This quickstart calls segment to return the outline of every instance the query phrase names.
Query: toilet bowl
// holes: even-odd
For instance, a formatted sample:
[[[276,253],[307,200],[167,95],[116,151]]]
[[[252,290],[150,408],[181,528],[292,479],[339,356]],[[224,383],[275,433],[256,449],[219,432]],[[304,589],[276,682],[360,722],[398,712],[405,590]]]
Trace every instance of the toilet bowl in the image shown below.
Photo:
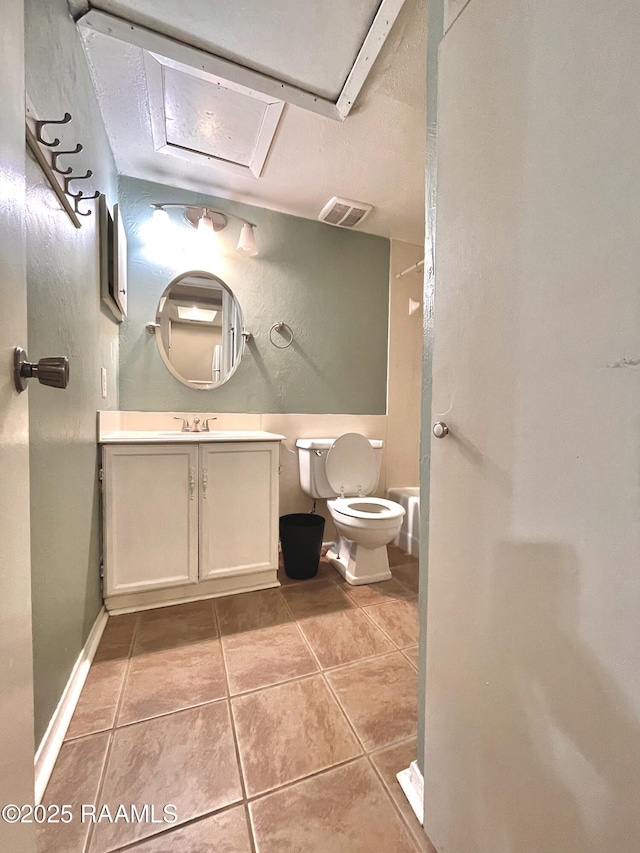
[[[382,441],[371,441],[356,433],[348,433],[337,439],[314,439],[298,440],[301,486],[313,498],[328,498],[327,505],[338,534],[338,539],[326,554],[330,562],[350,584],[359,585],[391,579],[386,547],[399,533],[405,511],[401,505],[393,501],[370,496],[379,479],[382,445]]]

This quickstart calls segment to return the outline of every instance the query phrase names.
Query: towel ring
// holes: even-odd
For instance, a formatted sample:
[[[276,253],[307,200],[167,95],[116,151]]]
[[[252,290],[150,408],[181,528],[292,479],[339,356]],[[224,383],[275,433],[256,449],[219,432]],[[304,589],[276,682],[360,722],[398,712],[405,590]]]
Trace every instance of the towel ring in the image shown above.
[[[271,343],[277,348],[283,349],[288,347],[294,342],[294,333],[289,325],[283,322],[273,324],[269,332],[269,338]],[[287,343],[278,343],[274,338],[274,332],[276,332],[282,337],[288,337]]]

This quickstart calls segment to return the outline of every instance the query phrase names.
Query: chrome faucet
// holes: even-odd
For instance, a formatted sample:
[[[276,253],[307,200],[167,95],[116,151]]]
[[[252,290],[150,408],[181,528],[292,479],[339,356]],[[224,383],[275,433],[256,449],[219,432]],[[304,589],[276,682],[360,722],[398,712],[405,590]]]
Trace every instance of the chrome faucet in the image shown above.
[[[180,420],[183,422],[181,431],[184,432],[190,432],[191,430],[188,423],[188,419],[178,416],[174,416],[173,420],[174,419]]]
[[[200,422],[200,418],[198,416],[194,416],[193,424],[189,425],[188,419],[180,416],[174,416],[174,419],[180,420],[183,422],[181,432],[199,432],[201,431],[199,426]],[[206,421],[205,426],[206,428]]]
[[[205,419],[202,429],[203,432],[207,432],[211,431],[209,427],[209,422],[218,418],[216,417],[210,417]]]

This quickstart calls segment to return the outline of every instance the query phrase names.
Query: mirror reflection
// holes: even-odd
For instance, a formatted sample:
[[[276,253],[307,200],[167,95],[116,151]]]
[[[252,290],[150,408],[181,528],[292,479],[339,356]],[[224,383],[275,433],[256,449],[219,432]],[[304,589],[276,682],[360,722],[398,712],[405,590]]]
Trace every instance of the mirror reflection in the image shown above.
[[[156,318],[157,327],[156,338],[161,357],[172,374],[187,386],[197,390],[208,390],[222,385],[233,375],[241,359],[244,345],[242,317],[239,303],[230,289],[221,279],[207,272],[191,271],[176,277],[165,290],[159,302]]]

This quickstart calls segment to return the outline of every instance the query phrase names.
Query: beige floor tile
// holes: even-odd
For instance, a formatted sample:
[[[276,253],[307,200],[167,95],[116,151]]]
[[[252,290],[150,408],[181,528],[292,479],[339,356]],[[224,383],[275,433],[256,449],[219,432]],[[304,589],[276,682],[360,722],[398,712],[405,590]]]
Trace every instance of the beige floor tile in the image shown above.
[[[295,586],[294,585],[283,587],[281,592],[295,618],[300,619],[336,612],[355,607],[355,603],[332,581],[320,579]]]
[[[392,569],[392,575],[416,595],[419,593],[419,567],[417,563],[398,566]]]
[[[135,629],[138,618],[137,612],[118,616],[110,616],[103,632],[94,660],[98,661],[113,660],[120,658],[125,659],[129,656]]]
[[[417,645],[415,646],[403,649],[403,654],[416,669],[418,668],[419,647]]]
[[[292,621],[278,589],[270,589],[260,591],[240,594],[217,599],[215,604],[221,635],[226,636],[251,631],[283,624]]]
[[[406,648],[417,644],[419,638],[418,615],[417,601],[413,600],[404,600],[381,605],[376,605],[365,608],[365,611],[392,641],[399,648]]]
[[[436,853],[435,849],[431,844],[408,801],[396,777],[397,773],[408,768],[412,761],[416,761],[417,753],[417,745],[416,738],[411,739],[371,754],[371,759],[378,770],[386,787],[398,805],[408,826],[412,833],[420,851],[424,853]]]
[[[118,804],[154,804],[156,813],[161,816],[164,805],[175,804],[179,823],[241,801],[242,794],[228,703],[221,701],[139,723],[116,730],[106,772],[101,801],[115,812]],[[102,853],[146,837],[156,832],[156,825],[148,823],[117,823],[96,824],[90,848],[91,853]]]
[[[389,563],[390,567],[413,564],[417,564],[418,560],[416,557],[404,551],[396,545],[389,545],[387,548]]]
[[[331,695],[320,675],[290,682],[232,699],[232,705],[244,777],[248,795],[253,796],[339,763],[360,754],[361,750],[335,700]]]
[[[376,604],[388,603],[400,599],[410,598],[414,596],[414,592],[394,577],[390,580],[367,585],[351,585],[341,577],[338,583],[341,589],[361,607]]]
[[[400,652],[356,663],[326,673],[327,678],[359,737],[367,750],[375,749],[415,735],[417,723],[417,673]]]
[[[136,633],[133,651],[137,654],[147,651],[158,651],[178,647],[188,643],[212,639],[217,636],[212,600],[205,600],[144,611],[140,615],[140,619]]]
[[[275,684],[317,671],[318,667],[295,624],[287,624],[250,632],[230,635],[223,638],[223,642],[230,692],[235,694]]]
[[[109,729],[114,725],[116,712],[127,665],[126,658],[115,657],[114,659],[94,660],[89,672],[65,738],[67,740],[88,734]]]
[[[336,666],[364,658],[392,651],[394,647],[384,635],[367,617],[360,609],[350,609],[301,620],[300,627],[308,642],[323,668]]]
[[[219,814],[208,817],[182,828],[163,833],[137,845],[130,849],[132,853],[248,853],[252,851],[246,814],[244,806],[236,806]]]
[[[110,733],[100,733],[68,743],[63,744],[42,802],[45,806],[70,804],[73,820],[69,823],[58,823],[42,824],[38,826],[38,841],[37,848],[40,853],[70,853],[83,850],[90,824],[81,821],[81,806],[95,804],[99,786],[99,782],[109,742]]]
[[[326,772],[280,791],[275,792],[250,804],[250,811],[258,853],[381,853],[413,853],[415,848],[410,835],[389,799],[382,785],[368,762],[363,759]]]
[[[136,654],[131,659],[124,689],[123,699],[118,718],[118,726],[225,697],[227,688],[220,639],[206,641],[192,643],[161,651]]]

